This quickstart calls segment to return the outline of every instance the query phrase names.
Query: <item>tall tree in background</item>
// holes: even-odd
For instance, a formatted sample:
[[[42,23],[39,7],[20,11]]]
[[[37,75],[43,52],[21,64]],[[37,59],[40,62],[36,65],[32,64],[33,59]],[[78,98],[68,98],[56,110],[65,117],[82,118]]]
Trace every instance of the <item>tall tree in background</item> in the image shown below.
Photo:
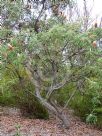
[[[59,1],[55,0],[33,0],[35,1],[31,0],[10,0],[4,1],[0,0],[0,8],[1,24],[2,26],[9,27],[13,28],[20,29],[23,27],[28,27],[28,26],[32,28],[37,32],[38,32],[40,23],[38,23],[42,20],[44,20],[49,16],[51,16],[51,14],[55,14],[53,15],[58,16],[60,12],[61,11],[63,10],[69,5],[70,1],[68,0]]]

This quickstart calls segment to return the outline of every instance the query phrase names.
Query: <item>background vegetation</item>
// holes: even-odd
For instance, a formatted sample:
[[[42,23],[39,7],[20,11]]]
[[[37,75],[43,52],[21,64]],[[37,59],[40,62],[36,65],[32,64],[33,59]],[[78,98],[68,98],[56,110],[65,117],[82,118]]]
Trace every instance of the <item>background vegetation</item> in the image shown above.
[[[74,7],[74,2],[66,1],[67,0],[62,1],[52,0],[47,3],[46,1],[38,1],[25,3],[19,0],[13,1],[8,0],[4,2],[5,1],[0,0],[0,16],[2,17],[2,21],[0,29],[0,105],[5,106],[20,107],[23,115],[31,117],[48,119],[50,109],[48,105],[50,105],[52,109],[54,109],[53,113],[58,115],[57,116],[61,119],[60,115],[62,115],[61,109],[72,108],[77,116],[81,117],[83,121],[97,125],[100,127],[102,126],[102,54],[102,50],[100,47],[99,42],[102,37],[102,29],[96,25],[88,29],[87,11],[85,14],[86,19],[82,21],[78,20],[73,21],[71,15],[69,21],[67,20],[66,16],[63,11],[69,5],[69,9]],[[51,17],[48,19],[46,19],[46,9],[51,8]],[[40,6],[42,9],[38,11],[37,15],[32,15],[31,9],[38,10]],[[36,90],[40,88],[38,95]],[[28,20],[24,19],[28,16]],[[37,82],[32,82],[32,79]],[[39,88],[37,85],[39,82]],[[87,10],[85,7],[85,11]],[[50,102],[53,101],[54,103]]]

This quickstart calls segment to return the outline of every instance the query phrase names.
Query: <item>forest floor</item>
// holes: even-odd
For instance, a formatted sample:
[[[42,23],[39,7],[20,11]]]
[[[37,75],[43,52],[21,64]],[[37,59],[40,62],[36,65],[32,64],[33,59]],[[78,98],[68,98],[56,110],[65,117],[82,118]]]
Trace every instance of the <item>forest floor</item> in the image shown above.
[[[102,130],[99,130],[94,127],[93,127],[82,122],[79,118],[74,116],[69,112],[68,115],[70,119],[70,124],[71,124],[69,129],[67,129],[63,128],[60,121],[56,118],[50,118],[49,120],[31,119],[20,116],[15,115],[0,115],[0,136],[102,136]],[[17,135],[17,131],[19,134],[20,131],[20,135]],[[19,126],[19,129],[17,130],[17,126]]]

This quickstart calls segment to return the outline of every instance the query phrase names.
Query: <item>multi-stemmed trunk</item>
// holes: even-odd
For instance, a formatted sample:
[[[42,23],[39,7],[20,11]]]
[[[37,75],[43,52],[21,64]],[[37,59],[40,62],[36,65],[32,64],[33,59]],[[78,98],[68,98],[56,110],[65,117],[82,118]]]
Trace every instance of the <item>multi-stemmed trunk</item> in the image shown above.
[[[65,127],[65,128],[69,128],[70,125],[69,120],[66,115],[65,115],[61,109],[60,109],[55,105],[51,102],[46,100],[47,99],[42,98],[41,94],[40,96],[40,91],[37,87],[35,90],[36,90],[36,95],[42,105],[49,111],[54,115],[58,117],[62,122]]]

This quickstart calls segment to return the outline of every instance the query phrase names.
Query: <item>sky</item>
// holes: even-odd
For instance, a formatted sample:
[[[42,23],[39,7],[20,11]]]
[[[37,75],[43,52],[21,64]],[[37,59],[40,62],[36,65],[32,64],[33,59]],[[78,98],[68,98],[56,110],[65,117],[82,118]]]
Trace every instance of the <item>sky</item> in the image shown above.
[[[90,14],[91,16],[95,21],[100,22],[102,15],[102,0],[85,0],[87,1],[87,5],[90,11],[91,11]],[[83,1],[84,0],[77,0],[78,3],[80,8],[82,8],[83,4],[82,5]]]
[[[94,2],[93,13],[97,16],[99,17],[97,18],[101,18],[102,16],[102,0],[94,0]]]

